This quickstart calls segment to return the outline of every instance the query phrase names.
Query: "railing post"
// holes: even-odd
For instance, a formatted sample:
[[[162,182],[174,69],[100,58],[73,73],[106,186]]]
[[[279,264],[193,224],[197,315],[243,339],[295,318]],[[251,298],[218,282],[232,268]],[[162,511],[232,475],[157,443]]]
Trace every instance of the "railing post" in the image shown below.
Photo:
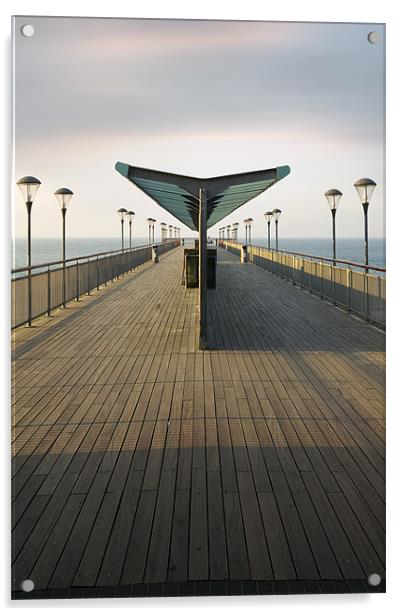
[[[304,257],[302,257],[301,260],[301,281],[300,283],[302,289],[304,285]]]
[[[381,276],[377,276],[377,305],[378,317],[377,322],[380,323],[382,322],[382,316],[381,295]]]
[[[87,264],[87,294],[90,295],[90,260],[88,257]]]
[[[99,290],[99,258],[97,255],[96,264],[96,289]]]
[[[310,285],[309,290],[311,295],[312,293],[312,276],[313,264],[314,266],[314,272],[315,270],[315,261],[311,260],[310,263]]]
[[[76,263],[76,301],[79,301],[79,263],[77,258]]]
[[[246,263],[247,261],[247,245],[242,245],[241,248],[241,263]]]
[[[50,276],[50,266],[48,266],[47,271],[47,316],[50,316],[51,314],[51,295]]]
[[[351,309],[352,308],[350,308],[351,294],[351,283],[352,271],[350,267],[348,268],[347,269],[347,275],[346,279],[347,283],[347,307],[349,313]]]
[[[295,255],[293,252],[292,259],[292,283],[294,287],[295,285]]]
[[[322,267],[322,260],[320,260],[320,299],[323,299],[323,284]]]
[[[365,286],[364,284],[365,290],[365,317],[366,321],[369,321],[369,303],[368,284],[368,270],[366,267],[364,276]]]
[[[156,264],[159,262],[158,254],[158,250],[156,245],[155,245],[153,246],[152,247],[152,261],[155,265]]]

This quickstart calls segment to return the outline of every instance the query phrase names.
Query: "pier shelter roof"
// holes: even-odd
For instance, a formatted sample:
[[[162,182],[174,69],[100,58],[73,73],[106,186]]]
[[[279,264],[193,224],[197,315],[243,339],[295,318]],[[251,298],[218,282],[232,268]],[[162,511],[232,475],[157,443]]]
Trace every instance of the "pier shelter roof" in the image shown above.
[[[230,214],[239,207],[257,196],[290,173],[290,169],[287,165],[263,170],[206,178],[199,178],[137,167],[117,161],[115,167],[118,172],[139,188],[171,214],[192,230],[199,231],[199,189],[204,188],[207,192],[207,228],[211,227]]]

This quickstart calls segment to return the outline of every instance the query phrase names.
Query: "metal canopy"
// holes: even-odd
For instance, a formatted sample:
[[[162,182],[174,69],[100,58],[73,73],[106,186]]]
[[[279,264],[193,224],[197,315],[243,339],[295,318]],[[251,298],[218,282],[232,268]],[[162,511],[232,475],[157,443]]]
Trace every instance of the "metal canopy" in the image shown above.
[[[290,167],[284,166],[258,171],[208,178],[198,178],[131,166],[121,162],[117,162],[115,167],[118,172],[138,187],[162,207],[192,230],[199,231],[199,189],[206,189],[207,195],[207,228],[211,227],[230,214],[239,207],[257,196],[290,173]]]

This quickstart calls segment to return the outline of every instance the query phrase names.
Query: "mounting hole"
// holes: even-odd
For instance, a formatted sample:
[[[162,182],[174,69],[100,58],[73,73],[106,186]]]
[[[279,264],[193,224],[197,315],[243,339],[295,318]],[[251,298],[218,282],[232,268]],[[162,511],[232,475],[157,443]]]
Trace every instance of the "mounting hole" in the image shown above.
[[[20,585],[21,590],[25,592],[29,592],[33,591],[34,587],[34,583],[32,580],[28,579],[24,580],[23,580]]]
[[[381,582],[381,577],[379,574],[375,573],[369,575],[368,580],[369,585],[374,586],[378,586]]]
[[[21,26],[21,34],[26,37],[30,37],[33,36],[34,32],[35,31],[33,26],[29,24],[28,24]]]
[[[374,44],[378,43],[380,39],[379,34],[379,33],[375,31],[371,31],[367,36],[368,41],[372,44]]]

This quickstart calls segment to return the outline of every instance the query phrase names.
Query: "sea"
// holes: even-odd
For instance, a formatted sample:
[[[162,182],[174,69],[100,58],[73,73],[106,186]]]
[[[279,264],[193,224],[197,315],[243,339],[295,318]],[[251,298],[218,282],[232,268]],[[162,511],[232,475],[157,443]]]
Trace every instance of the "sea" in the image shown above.
[[[66,238],[66,258],[82,257],[107,251],[118,250],[122,247],[120,238]],[[279,248],[286,251],[303,253],[323,257],[332,258],[332,238],[280,238]],[[32,238],[32,265],[38,265],[62,259],[62,244],[60,238]],[[337,258],[356,263],[364,263],[364,241],[360,238],[338,238],[337,243]],[[369,259],[370,265],[385,268],[386,261],[385,248],[385,240],[381,238],[370,238],[369,243]],[[12,243],[12,256],[11,260],[13,270],[27,265],[27,247],[25,238],[16,238]],[[132,247],[148,244],[147,238],[133,238]],[[266,238],[252,238],[252,244],[266,246],[267,242]]]

